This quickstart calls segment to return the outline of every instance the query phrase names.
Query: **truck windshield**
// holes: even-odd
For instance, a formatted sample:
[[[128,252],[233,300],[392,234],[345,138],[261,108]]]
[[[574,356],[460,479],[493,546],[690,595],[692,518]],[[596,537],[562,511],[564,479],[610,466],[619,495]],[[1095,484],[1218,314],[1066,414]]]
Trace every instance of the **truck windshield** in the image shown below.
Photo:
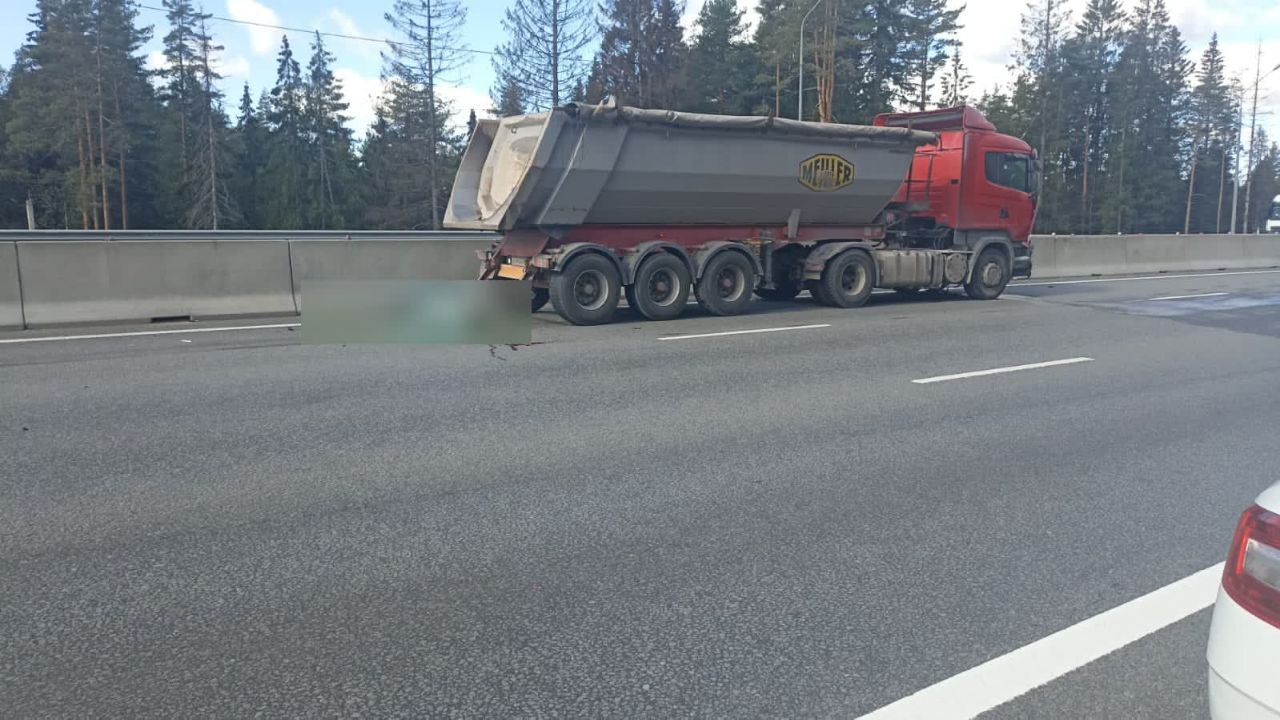
[[[992,183],[1024,192],[1032,192],[1032,168],[1030,155],[1018,153],[996,152],[988,152],[985,157],[985,176]]]
[[[1272,220],[1280,220],[1280,201],[1276,201],[1272,205],[1269,217]]]

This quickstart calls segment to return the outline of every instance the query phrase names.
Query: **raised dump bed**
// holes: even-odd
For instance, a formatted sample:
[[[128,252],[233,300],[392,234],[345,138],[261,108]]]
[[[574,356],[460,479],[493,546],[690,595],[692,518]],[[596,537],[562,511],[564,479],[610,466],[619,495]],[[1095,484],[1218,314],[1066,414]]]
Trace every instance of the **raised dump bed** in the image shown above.
[[[462,159],[444,219],[448,228],[501,231],[525,228],[551,229],[584,225],[747,225],[791,223],[854,225],[872,223],[901,186],[917,146],[934,141],[935,135],[903,128],[824,124],[763,117],[724,116],[577,103],[548,112],[480,121]]]

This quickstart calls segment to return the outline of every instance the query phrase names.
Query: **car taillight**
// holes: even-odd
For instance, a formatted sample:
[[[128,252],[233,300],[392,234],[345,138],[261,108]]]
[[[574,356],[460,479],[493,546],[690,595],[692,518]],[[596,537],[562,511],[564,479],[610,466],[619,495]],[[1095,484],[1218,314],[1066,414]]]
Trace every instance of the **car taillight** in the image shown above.
[[[1275,626],[1280,628],[1280,516],[1255,505],[1244,512],[1238,524],[1224,571],[1223,586],[1228,595],[1249,612]]]

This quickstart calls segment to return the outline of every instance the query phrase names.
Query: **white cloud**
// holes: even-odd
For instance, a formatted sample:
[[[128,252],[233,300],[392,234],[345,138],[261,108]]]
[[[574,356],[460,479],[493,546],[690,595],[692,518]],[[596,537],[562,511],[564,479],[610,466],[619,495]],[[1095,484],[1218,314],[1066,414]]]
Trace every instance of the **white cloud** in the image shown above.
[[[274,53],[280,44],[280,39],[283,31],[262,25],[281,25],[280,18],[276,11],[256,0],[227,0],[226,7],[229,17],[237,21],[248,23],[258,23],[258,25],[244,25],[249,35],[251,46],[254,53],[260,55],[268,55]]]
[[[487,94],[479,92],[468,86],[446,83],[441,83],[439,90],[441,98],[451,103],[454,113],[452,124],[456,127],[464,127],[470,111],[474,110],[478,116],[482,117],[488,115],[493,103]]]
[[[378,61],[385,46],[380,43],[339,38],[326,38],[326,44],[333,43],[335,55],[342,58],[356,57],[371,61]],[[334,32],[345,35],[361,37],[378,37],[377,33],[371,33],[364,30],[347,14],[337,7],[330,9],[325,15],[317,20],[315,24],[323,31]]]
[[[152,71],[164,70],[169,67],[169,61],[162,51],[158,50],[153,50],[147,54],[146,61],[146,66]]]
[[[215,63],[215,70],[225,78],[243,78],[247,79],[251,70],[251,65],[248,59],[241,55],[219,58]]]
[[[378,100],[386,90],[387,83],[379,77],[364,74],[350,67],[338,67],[333,74],[342,84],[344,96],[349,104],[348,114],[352,120],[348,124],[359,138],[375,119]],[[442,81],[439,86],[440,97],[450,103],[454,111],[449,124],[456,129],[464,128],[470,111],[474,110],[481,117],[488,115],[492,102],[488,96],[467,86]]]
[[[344,96],[349,104],[348,114],[351,119],[349,125],[354,131],[357,137],[361,136],[374,120],[377,103],[385,88],[385,84],[378,76],[369,76],[347,67],[340,67],[334,70],[335,78],[342,83]]]

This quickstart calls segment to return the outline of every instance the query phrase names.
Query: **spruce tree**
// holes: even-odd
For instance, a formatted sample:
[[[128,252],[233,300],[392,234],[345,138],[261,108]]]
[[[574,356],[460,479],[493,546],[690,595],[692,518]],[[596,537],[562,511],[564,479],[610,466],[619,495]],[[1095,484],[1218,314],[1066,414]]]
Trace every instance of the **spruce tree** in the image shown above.
[[[501,23],[508,40],[497,48],[494,59],[494,66],[497,82],[492,93],[495,104],[502,105],[502,98],[512,84],[518,88],[522,106],[533,111],[545,110],[563,104],[574,86],[584,78],[589,67],[583,52],[595,38],[596,30],[592,1],[588,0],[515,0],[513,6],[507,10]]]

